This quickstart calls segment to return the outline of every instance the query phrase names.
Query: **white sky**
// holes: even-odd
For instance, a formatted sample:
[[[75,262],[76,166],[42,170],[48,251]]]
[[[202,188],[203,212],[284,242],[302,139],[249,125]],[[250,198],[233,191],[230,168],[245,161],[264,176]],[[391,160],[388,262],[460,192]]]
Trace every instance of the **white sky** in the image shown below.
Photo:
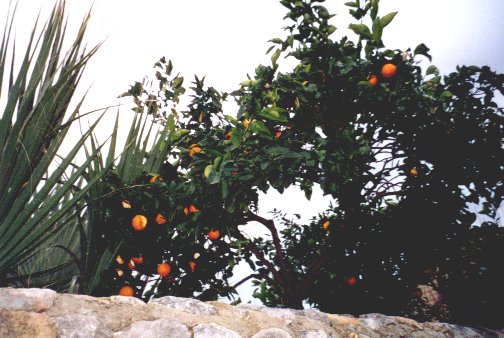
[[[130,84],[149,73],[153,65],[160,57],[165,56],[174,62],[174,71],[183,74],[188,85],[194,74],[200,76],[206,75],[207,83],[222,91],[232,91],[260,63],[269,63],[269,56],[265,56],[266,49],[271,45],[267,40],[284,35],[282,27],[288,24],[281,20],[287,11],[275,0],[182,0],[94,0],[94,7],[87,40],[91,46],[106,39],[105,43],[86,69],[81,89],[82,93],[91,86],[83,111],[87,111],[117,103],[116,96],[128,89]],[[425,0],[421,1],[405,0],[381,0],[380,16],[396,10],[400,12],[384,32],[384,42],[387,48],[403,50],[423,42],[431,49],[434,64],[445,74],[455,69],[456,64],[489,65],[500,72],[504,72],[504,22],[504,0]],[[293,192],[288,198],[272,193],[263,205],[272,205],[291,214],[304,211],[304,220],[326,209],[328,199],[313,198],[309,206],[302,194]],[[16,25],[18,51],[23,50],[21,41],[25,41],[39,10],[45,13],[54,4],[54,0],[19,0]],[[338,14],[333,20],[338,29],[335,36],[352,35],[347,29],[350,18],[342,4],[347,1],[328,0],[325,4],[331,12]],[[93,0],[68,0],[71,32],[77,27]],[[0,28],[4,26],[9,0],[0,0]],[[99,134],[105,139],[110,131],[110,123],[103,123]],[[125,132],[130,128],[126,117],[121,127]],[[111,110],[109,115],[112,122],[115,110]],[[122,115],[132,117],[127,110]],[[243,294],[241,299],[251,299]],[[269,208],[263,206],[263,213]]]

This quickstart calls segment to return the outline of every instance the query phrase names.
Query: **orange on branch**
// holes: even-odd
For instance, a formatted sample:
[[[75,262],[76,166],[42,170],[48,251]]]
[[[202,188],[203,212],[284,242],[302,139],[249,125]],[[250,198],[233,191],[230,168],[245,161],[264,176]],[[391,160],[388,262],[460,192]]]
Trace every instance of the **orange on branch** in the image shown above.
[[[330,220],[329,222],[328,220],[324,222],[323,225],[323,229],[327,231],[328,230],[330,225]]]
[[[203,150],[200,147],[196,146],[194,147],[192,147],[189,152],[189,156],[192,157],[195,153],[199,153]]]
[[[133,263],[138,265],[143,263],[143,257],[141,256],[137,256],[139,257],[133,257],[132,256],[131,261],[133,261]]]
[[[163,182],[163,177],[158,175],[154,175],[156,176],[152,176],[149,182],[152,183],[159,182]]]
[[[141,215],[137,215],[133,217],[131,225],[132,225],[133,229],[137,231],[141,231],[145,229],[147,226],[147,219],[145,216]]]
[[[249,126],[250,122],[250,120],[248,119],[244,119],[243,121],[243,125],[246,130]]]
[[[127,285],[125,285],[121,287],[118,293],[121,296],[125,296],[129,297],[134,296],[134,290],[131,286]]]
[[[418,170],[416,168],[412,168],[409,173],[412,177],[417,177],[418,175]]]
[[[189,266],[191,270],[192,273],[194,273],[196,265],[196,263],[195,262],[191,260],[190,262],[189,260]]]
[[[167,263],[159,263],[157,269],[157,273],[161,276],[165,278],[169,275],[171,270],[171,266]]]
[[[225,138],[227,140],[231,139],[231,137],[233,133],[230,131],[226,133]]]
[[[281,137],[282,133],[282,131],[280,130],[275,130],[275,138],[277,139]]]
[[[119,255],[116,257],[116,261],[117,263],[122,265],[123,263],[124,265],[124,261],[120,255]]]
[[[155,220],[156,222],[157,223],[161,225],[166,223],[166,219],[165,216],[164,216],[160,213],[158,213]]]
[[[382,67],[381,73],[384,78],[390,78],[392,77],[396,74],[397,68],[394,64],[388,63]]]
[[[376,86],[378,82],[378,77],[375,75],[370,75],[367,80],[372,86]]]
[[[123,208],[127,209],[131,209],[132,207],[131,202],[127,200],[122,200],[121,204]]]
[[[210,230],[207,235],[209,239],[213,241],[218,239],[220,237],[220,233],[218,229],[214,229],[216,230]]]

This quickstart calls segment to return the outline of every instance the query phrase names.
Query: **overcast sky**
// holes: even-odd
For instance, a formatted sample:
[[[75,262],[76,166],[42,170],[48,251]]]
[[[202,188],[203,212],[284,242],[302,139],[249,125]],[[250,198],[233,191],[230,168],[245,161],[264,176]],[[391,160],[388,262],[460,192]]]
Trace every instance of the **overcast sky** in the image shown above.
[[[80,93],[91,86],[83,111],[116,104],[116,96],[128,89],[130,84],[148,74],[159,57],[165,56],[173,61],[175,72],[180,72],[189,81],[195,73],[199,76],[206,75],[207,83],[220,90],[229,92],[237,88],[238,84],[261,63],[269,63],[269,57],[265,56],[265,51],[271,44],[266,41],[272,38],[283,36],[282,27],[287,24],[281,20],[286,12],[277,0],[142,0],[67,0],[69,9],[70,31],[74,31],[86,11],[94,4],[87,40],[90,46],[105,40],[104,45],[87,66]],[[381,0],[380,16],[396,10],[400,12],[384,32],[384,41],[387,48],[404,50],[423,42],[432,49],[433,63],[444,73],[450,72],[459,64],[488,65],[504,73],[504,0],[425,0],[421,1],[405,0]],[[17,42],[25,40],[40,9],[44,15],[53,4],[55,0],[19,0],[16,26]],[[290,213],[309,210],[304,215],[304,220],[326,209],[328,199],[314,199],[309,206],[301,193],[285,198],[273,194],[269,197],[275,201],[275,206]],[[338,14],[332,21],[338,29],[334,36],[351,35],[346,28],[351,19],[343,5],[344,1],[328,0],[325,4],[332,13]],[[9,0],[0,0],[0,25],[4,26]],[[104,139],[110,131],[110,124],[104,124],[101,130]],[[123,130],[129,129],[128,121],[122,121]],[[17,48],[23,47],[18,43]]]

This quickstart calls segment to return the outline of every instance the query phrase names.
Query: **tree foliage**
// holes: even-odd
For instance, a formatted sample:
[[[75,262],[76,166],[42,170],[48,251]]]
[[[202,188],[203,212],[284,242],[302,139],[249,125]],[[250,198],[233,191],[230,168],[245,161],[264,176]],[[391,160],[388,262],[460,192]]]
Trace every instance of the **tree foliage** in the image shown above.
[[[124,284],[134,285],[136,296],[145,299],[166,294],[212,299],[233,294],[235,286],[227,284],[234,266],[242,259],[250,263],[258,289],[255,295],[268,305],[302,308],[304,300],[326,311],[358,314],[372,311],[493,326],[503,322],[499,314],[489,315],[493,305],[502,302],[502,270],[496,262],[502,249],[502,229],[490,224],[473,228],[474,215],[467,210],[467,202],[482,203],[485,213],[493,217],[503,198],[503,109],[497,105],[495,95],[504,93],[504,75],[493,72],[489,67],[462,66],[444,77],[434,65],[422,70],[419,62],[432,59],[424,43],[411,50],[386,49],[382,40],[383,29],[394,19],[395,12],[379,17],[379,1],[349,2],[350,13],[358,22],[348,27],[359,37],[356,43],[345,37],[337,41],[330,38],[336,29],[330,22],[332,15],[317,1],[281,0],[287,11],[287,37],[271,39],[271,65],[261,65],[229,95],[205,85],[204,78],[195,77],[191,85],[190,101],[185,110],[177,108],[186,90],[183,76],[172,74],[173,66],[163,58],[155,66],[155,80],[152,86],[137,81],[125,95],[133,97],[135,114],[148,114],[169,132],[160,135],[163,146],[154,151],[138,151],[137,164],[148,163],[158,151],[165,151],[167,163],[121,179],[119,192],[110,201],[111,226],[125,234],[115,267],[104,274],[104,292],[116,293]],[[334,201],[309,224],[298,224],[278,211],[271,220],[257,215],[257,195],[272,188],[282,193],[292,185],[301,188],[309,200],[316,184]],[[248,238],[238,226],[253,221],[260,223],[272,235],[268,238]],[[232,116],[224,114],[222,102],[231,97],[237,102],[238,112]],[[148,221],[145,230],[137,231],[131,227],[134,215],[144,215]],[[290,72],[277,71],[282,55],[297,62]],[[170,275],[162,276],[155,271],[161,262],[170,263]],[[207,232],[219,229],[219,238],[210,239]],[[481,316],[470,316],[469,308],[477,307]]]

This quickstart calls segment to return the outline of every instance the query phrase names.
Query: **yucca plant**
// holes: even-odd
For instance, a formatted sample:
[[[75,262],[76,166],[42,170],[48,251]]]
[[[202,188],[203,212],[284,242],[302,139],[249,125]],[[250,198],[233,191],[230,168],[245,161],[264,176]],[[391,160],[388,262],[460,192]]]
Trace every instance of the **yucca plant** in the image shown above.
[[[56,163],[57,154],[73,121],[80,117],[80,108],[84,98],[74,103],[74,94],[86,64],[100,46],[84,51],[83,39],[90,16],[86,15],[70,47],[65,51],[63,45],[66,29],[65,1],[61,0],[55,5],[46,23],[39,34],[37,22],[33,29],[25,52],[19,66],[12,33],[15,12],[7,19],[0,47],[0,98],[5,104],[0,117],[0,285],[25,285],[37,278],[46,282],[46,286],[58,289],[68,285],[68,276],[68,271],[78,269],[78,257],[73,250],[78,237],[79,228],[71,227],[69,221],[79,217],[81,211],[79,203],[100,179],[100,175],[84,177],[87,169],[99,151],[99,147],[79,166],[72,163],[100,119],[94,122],[60,161]],[[40,262],[40,252],[59,251],[51,256],[45,255],[44,262]]]

